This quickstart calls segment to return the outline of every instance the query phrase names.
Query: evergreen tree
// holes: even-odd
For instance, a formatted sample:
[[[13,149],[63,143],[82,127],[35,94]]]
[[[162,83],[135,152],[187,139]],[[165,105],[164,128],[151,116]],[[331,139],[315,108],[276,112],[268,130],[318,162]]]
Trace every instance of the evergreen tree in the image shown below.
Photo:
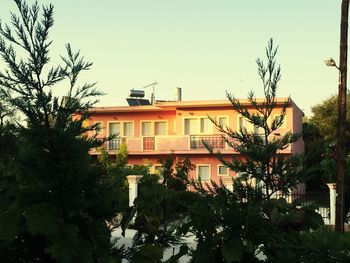
[[[281,73],[280,66],[276,66],[276,60],[277,48],[274,48],[272,39],[271,38],[266,49],[267,62],[266,66],[261,59],[257,59],[258,71],[263,84],[264,98],[262,101],[257,100],[252,90],[248,95],[249,106],[244,105],[233,95],[227,92],[227,97],[231,103],[234,111],[240,114],[254,128],[253,131],[241,126],[238,131],[232,129],[219,123],[215,118],[211,117],[212,121],[221,133],[222,132],[227,143],[236,151],[241,155],[232,157],[232,162],[226,161],[218,152],[218,158],[231,169],[240,174],[239,180],[244,181],[248,185],[255,181],[257,185],[264,193],[266,199],[270,199],[274,192],[280,191],[286,194],[289,190],[297,185],[300,175],[301,159],[299,155],[287,156],[278,153],[287,148],[290,144],[295,142],[300,138],[299,134],[288,132],[275,137],[274,132],[281,127],[285,120],[286,110],[290,103],[290,99],[286,100],[281,107],[278,118],[272,118],[276,112],[278,103],[276,95],[278,84],[281,78]],[[213,149],[207,147],[212,153]]]
[[[124,216],[122,223],[123,235],[132,217],[137,213],[133,227],[137,232],[134,237],[132,247],[128,249],[127,256],[131,262],[178,262],[178,259],[187,253],[187,247],[184,243],[178,252],[166,261],[162,261],[164,251],[172,246],[181,244],[181,238],[176,233],[177,227],[187,214],[189,205],[196,199],[197,194],[186,190],[189,182],[189,172],[194,168],[191,162],[187,159],[176,159],[174,155],[170,154],[159,161],[162,165],[159,174],[148,174],[141,178],[139,186],[139,196],[136,198],[134,206],[130,213]]]
[[[197,247],[191,251],[191,262],[273,262],[276,255],[275,251],[289,251],[287,246],[279,249],[282,242],[287,245],[295,233],[318,229],[323,223],[321,216],[315,212],[313,207],[297,207],[295,203],[288,204],[285,199],[275,199],[270,197],[277,191],[287,194],[292,188],[296,186],[300,178],[302,160],[301,156],[288,156],[279,153],[300,138],[299,134],[288,133],[275,136],[275,131],[281,127],[285,119],[286,110],[290,102],[289,98],[283,103],[277,101],[276,92],[281,76],[280,67],[276,65],[275,58],[278,50],[273,47],[273,41],[270,40],[266,49],[267,61],[266,67],[262,60],[257,60],[259,75],[262,80],[265,98],[261,100],[256,99],[253,92],[249,92],[248,99],[249,105],[244,105],[233,95],[226,93],[234,110],[241,115],[251,128],[242,125],[238,131],[232,129],[219,123],[214,117],[209,117],[215,125],[223,134],[225,140],[238,154],[233,156],[231,161],[227,161],[220,152],[216,152],[206,143],[207,148],[211,153],[215,153],[221,162],[240,175],[234,180],[232,190],[214,182],[208,185],[196,180],[192,183],[198,194],[197,198],[189,207],[187,220],[183,222],[179,230],[183,234],[193,233],[197,241]],[[275,114],[280,117],[274,119]],[[258,182],[255,186],[253,181]]]
[[[78,52],[74,54],[69,43],[66,47],[68,56],[62,58],[62,65],[50,66],[49,50],[51,43],[49,39],[49,32],[53,25],[53,5],[43,6],[42,10],[36,2],[30,7],[22,0],[14,0],[18,8],[19,15],[11,13],[11,27],[7,24],[0,24],[0,55],[7,67],[0,69],[0,89],[7,101],[26,117],[26,125],[19,125],[17,150],[14,159],[16,169],[9,173],[5,173],[6,169],[0,170],[0,252],[3,262],[112,262],[111,232],[106,223],[114,217],[116,209],[112,180],[109,176],[102,177],[99,167],[92,165],[88,152],[90,148],[99,146],[102,142],[92,138],[87,138],[86,133],[95,130],[97,126],[86,126],[84,122],[89,117],[88,110],[96,101],[95,97],[102,94],[91,84],[78,85],[78,77],[81,72],[89,69],[93,63],[85,62]],[[62,97],[55,96],[56,88],[68,83],[66,95]]]

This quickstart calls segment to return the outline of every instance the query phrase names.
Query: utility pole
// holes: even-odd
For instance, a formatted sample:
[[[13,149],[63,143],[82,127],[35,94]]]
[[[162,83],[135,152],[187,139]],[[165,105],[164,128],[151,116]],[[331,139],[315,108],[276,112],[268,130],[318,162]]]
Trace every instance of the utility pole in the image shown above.
[[[337,138],[337,151],[336,155],[337,167],[336,192],[336,207],[335,230],[342,233],[344,232],[344,189],[345,169],[346,165],[345,161],[346,151],[345,145],[346,129],[346,119],[347,81],[347,56],[348,28],[348,20],[349,0],[342,0],[341,9],[340,41],[339,68],[339,75],[338,98],[338,115]]]

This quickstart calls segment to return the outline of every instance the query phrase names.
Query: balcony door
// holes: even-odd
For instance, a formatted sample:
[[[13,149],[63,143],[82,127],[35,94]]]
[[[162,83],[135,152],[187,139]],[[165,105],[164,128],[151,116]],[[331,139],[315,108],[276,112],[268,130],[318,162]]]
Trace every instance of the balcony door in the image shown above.
[[[192,118],[190,119],[185,119],[184,124],[184,131],[185,135],[187,135],[196,134],[198,129],[197,126],[198,128],[198,119]]]
[[[109,136],[110,136],[114,135],[115,137],[111,140],[108,142],[109,150],[114,150],[119,149],[120,143],[120,138],[121,124],[119,123],[109,123]]]

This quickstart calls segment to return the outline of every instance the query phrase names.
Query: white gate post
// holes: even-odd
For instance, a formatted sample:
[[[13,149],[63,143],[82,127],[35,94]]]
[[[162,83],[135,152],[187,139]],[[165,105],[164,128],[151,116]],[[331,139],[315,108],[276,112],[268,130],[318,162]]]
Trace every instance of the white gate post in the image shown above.
[[[226,177],[222,178],[222,181],[225,186],[228,190],[232,192],[233,190],[233,179],[232,177],[224,178]]]
[[[329,187],[330,201],[330,225],[335,225],[336,200],[336,184],[334,183],[328,183],[327,186]]]
[[[129,186],[129,206],[133,206],[134,202],[138,195],[138,183],[139,181],[142,177],[142,175],[128,175],[127,178]]]

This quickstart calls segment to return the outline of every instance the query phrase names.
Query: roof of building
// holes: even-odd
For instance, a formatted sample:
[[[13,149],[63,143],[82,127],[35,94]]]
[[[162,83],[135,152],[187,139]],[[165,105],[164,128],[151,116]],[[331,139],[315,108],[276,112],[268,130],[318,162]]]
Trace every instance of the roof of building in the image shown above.
[[[95,107],[91,109],[92,112],[99,113],[124,112],[130,112],[159,111],[169,111],[184,108],[189,108],[212,107],[226,107],[231,106],[231,102],[228,100],[204,100],[200,101],[157,101],[155,105],[126,106],[115,106]],[[277,105],[282,105],[289,100],[289,103],[294,106],[301,111],[291,99],[287,98],[276,98],[277,102]],[[240,101],[243,106],[250,106],[251,104],[248,99],[241,99]],[[259,104],[265,100],[260,98],[256,100]]]

